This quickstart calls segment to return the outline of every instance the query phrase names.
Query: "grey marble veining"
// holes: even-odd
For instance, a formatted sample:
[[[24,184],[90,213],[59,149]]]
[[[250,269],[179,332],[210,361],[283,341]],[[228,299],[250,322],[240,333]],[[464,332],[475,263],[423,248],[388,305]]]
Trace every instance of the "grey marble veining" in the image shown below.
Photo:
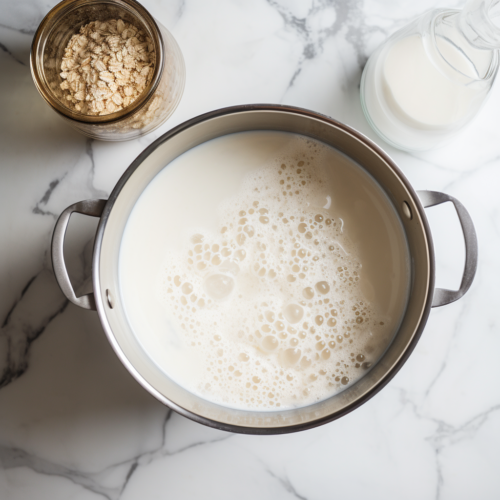
[[[368,56],[385,38],[427,8],[464,5],[462,1],[260,0],[253,2],[233,0],[144,1],[146,8],[173,32],[186,59],[187,88],[178,110],[163,127],[142,139],[119,144],[94,142],[70,130],[43,102],[32,83],[29,68],[29,50],[34,31],[55,0],[3,1],[0,5],[0,199],[2,203],[0,269],[0,492],[1,500],[90,500],[189,499],[193,498],[240,499],[379,499],[496,500],[500,495],[500,389],[500,324],[498,320],[500,217],[500,91],[496,87],[483,111],[458,140],[439,151],[413,155],[394,150],[373,134],[363,116],[359,102],[359,78]],[[347,123],[373,139],[393,157],[416,189],[442,190],[462,200],[474,219],[479,239],[480,263],[475,283],[464,299],[432,312],[422,339],[403,369],[381,393],[347,417],[321,427],[294,435],[265,437],[233,435],[200,426],[175,414],[150,397],[121,366],[105,337],[96,314],[68,304],[53,278],[49,255],[50,238],[56,218],[69,204],[88,198],[106,198],[125,169],[144,148],[168,129],[195,115],[224,106],[254,102],[284,103],[312,109]],[[429,209],[429,217],[436,245],[438,286],[453,287],[459,280],[464,255],[458,227],[451,210]],[[95,223],[76,217],[69,230],[66,249],[71,276],[77,287],[88,289]]]

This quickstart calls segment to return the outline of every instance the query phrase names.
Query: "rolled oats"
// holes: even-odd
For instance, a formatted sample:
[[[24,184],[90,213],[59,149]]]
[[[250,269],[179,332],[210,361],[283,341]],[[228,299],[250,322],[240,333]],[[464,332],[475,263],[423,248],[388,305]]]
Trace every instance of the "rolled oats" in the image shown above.
[[[120,19],[112,19],[104,22],[100,21],[91,22],[81,28],[79,34],[73,35],[67,46],[60,66],[62,82],[59,87],[64,91],[67,106],[80,113],[90,115],[105,115],[119,111],[133,103],[145,90],[152,78],[155,59],[152,41],[144,32],[135,26]],[[156,96],[153,102],[156,110],[158,106],[156,100],[161,98]],[[134,128],[140,127],[140,122],[135,122]],[[147,109],[151,112],[151,105]]]

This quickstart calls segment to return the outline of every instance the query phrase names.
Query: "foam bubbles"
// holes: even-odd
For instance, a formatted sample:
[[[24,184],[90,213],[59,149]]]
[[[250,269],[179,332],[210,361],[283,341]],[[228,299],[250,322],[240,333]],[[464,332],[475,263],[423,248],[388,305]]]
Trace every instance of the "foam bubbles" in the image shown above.
[[[304,314],[304,310],[300,305],[296,304],[289,304],[283,309],[283,314],[285,318],[290,324],[294,324],[299,322],[302,318]]]
[[[245,177],[239,192],[219,205],[219,228],[214,232],[199,228],[187,237],[183,251],[167,255],[160,281],[162,303],[172,314],[176,328],[186,341],[186,358],[192,349],[201,354],[203,379],[186,380],[184,386],[215,402],[243,408],[268,409],[300,406],[321,400],[343,389],[365,373],[391,340],[383,326],[384,320],[362,293],[362,266],[348,238],[349,229],[333,210],[324,208],[330,199],[322,157],[323,145],[298,136],[283,157],[252,172]],[[383,340],[374,344],[375,337]]]
[[[232,291],[234,287],[234,280],[231,276],[227,276],[222,274],[214,274],[206,277],[204,281],[204,285],[207,295],[210,297],[218,300],[222,300],[228,297]],[[183,290],[186,285],[185,283],[183,286]]]
[[[328,293],[330,289],[330,285],[326,281],[322,281],[317,283],[316,283],[315,287],[318,292],[319,293],[323,295],[324,295]]]

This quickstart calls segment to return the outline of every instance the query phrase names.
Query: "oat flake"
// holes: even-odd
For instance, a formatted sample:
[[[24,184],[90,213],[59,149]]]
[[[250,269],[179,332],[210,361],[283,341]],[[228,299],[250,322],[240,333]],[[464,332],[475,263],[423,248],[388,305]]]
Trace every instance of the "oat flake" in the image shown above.
[[[73,35],[67,46],[62,60],[60,77],[64,80],[60,86],[65,92],[66,105],[73,110],[86,115],[105,115],[119,111],[133,103],[145,89],[152,79],[155,56],[152,41],[144,32],[133,25],[120,20],[111,19],[104,22],[98,21],[91,22],[81,28],[79,34]]]

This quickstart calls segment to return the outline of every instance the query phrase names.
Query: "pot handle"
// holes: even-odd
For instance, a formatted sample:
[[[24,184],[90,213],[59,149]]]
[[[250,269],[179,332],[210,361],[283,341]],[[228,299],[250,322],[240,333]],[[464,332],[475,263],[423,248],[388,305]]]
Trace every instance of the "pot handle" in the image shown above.
[[[474,279],[477,270],[478,250],[477,238],[472,219],[462,203],[453,197],[441,192],[431,191],[416,191],[424,208],[441,204],[445,202],[452,202],[456,210],[462,229],[464,237],[466,254],[464,270],[461,283],[459,289],[455,291],[446,289],[436,288],[434,292],[432,307],[439,307],[453,302],[461,298],[469,289]]]
[[[94,217],[100,217],[108,200],[86,200],[74,204],[65,209],[61,214],[56,223],[53,234],[51,246],[51,251],[53,270],[57,281],[64,295],[73,303],[85,309],[96,310],[94,295],[95,294],[91,293],[77,297],[70,281],[66,267],[63,252],[64,238],[71,215],[75,212]]]

